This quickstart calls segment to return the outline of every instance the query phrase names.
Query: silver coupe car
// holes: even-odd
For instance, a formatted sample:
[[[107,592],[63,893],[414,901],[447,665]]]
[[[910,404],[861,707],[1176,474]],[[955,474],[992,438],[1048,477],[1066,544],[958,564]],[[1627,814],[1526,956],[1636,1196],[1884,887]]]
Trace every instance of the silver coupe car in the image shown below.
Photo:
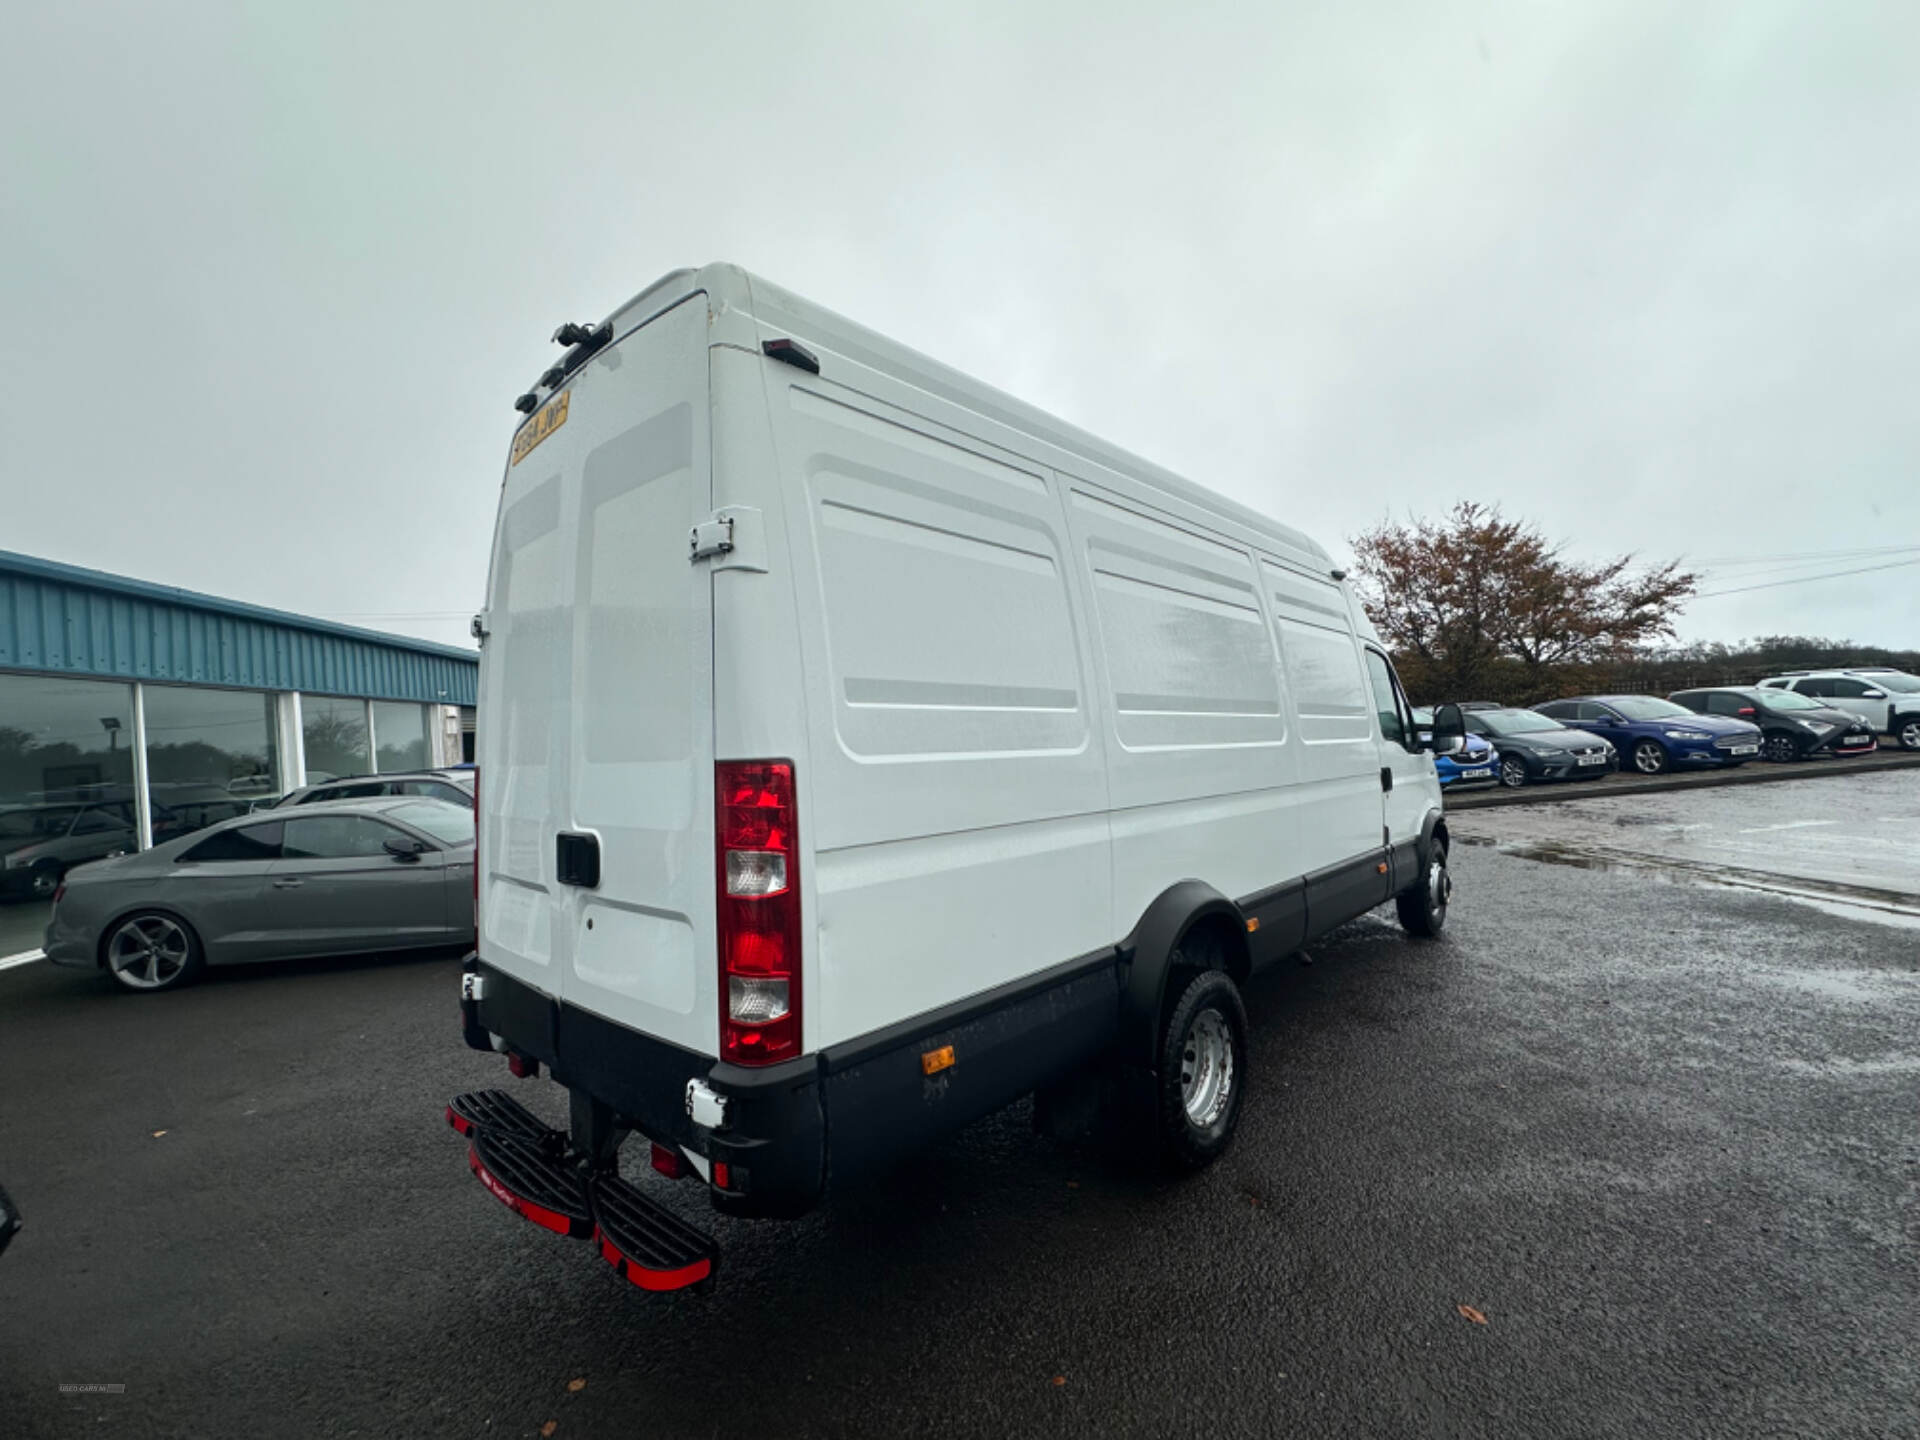
[[[397,797],[333,802],[240,817],[140,852],[82,865],[68,873],[56,897],[44,948],[49,961],[104,969],[130,990],[155,991],[185,986],[211,965],[471,944],[473,932],[474,817],[471,809],[434,799]]]

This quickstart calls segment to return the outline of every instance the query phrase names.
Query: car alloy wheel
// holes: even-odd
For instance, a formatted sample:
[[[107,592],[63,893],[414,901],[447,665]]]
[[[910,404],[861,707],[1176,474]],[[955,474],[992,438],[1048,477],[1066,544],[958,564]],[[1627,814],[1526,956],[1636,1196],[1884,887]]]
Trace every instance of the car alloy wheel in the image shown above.
[[[196,957],[196,941],[184,925],[170,916],[152,911],[129,917],[118,925],[108,940],[105,953],[107,968],[122,985],[137,991],[155,991],[175,986],[191,973]]]
[[[31,893],[35,899],[50,899],[58,889],[62,876],[59,868],[56,864],[48,863],[35,867],[30,876]]]
[[[1499,769],[1499,783],[1506,788],[1519,788],[1527,782],[1527,772],[1525,763],[1516,756],[1502,757]]]
[[[1920,715],[1903,717],[1900,721],[1897,736],[1899,745],[1906,750],[1920,750]]]
[[[1762,748],[1762,754],[1768,761],[1787,762],[1800,758],[1799,747],[1791,737],[1781,734],[1772,734],[1765,738]]]
[[[1635,767],[1639,772],[1649,775],[1656,775],[1666,770],[1668,762],[1665,749],[1658,742],[1651,740],[1641,740],[1635,744],[1632,754]]]

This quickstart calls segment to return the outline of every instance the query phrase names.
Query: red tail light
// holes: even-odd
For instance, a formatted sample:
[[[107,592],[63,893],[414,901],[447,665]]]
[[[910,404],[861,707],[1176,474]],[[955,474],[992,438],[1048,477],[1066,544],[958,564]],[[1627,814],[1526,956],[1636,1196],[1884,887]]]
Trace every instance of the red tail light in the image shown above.
[[[720,974],[720,1058],[736,1064],[765,1065],[800,1054],[802,984],[797,831],[793,765],[784,761],[733,761],[716,765],[716,875]]]

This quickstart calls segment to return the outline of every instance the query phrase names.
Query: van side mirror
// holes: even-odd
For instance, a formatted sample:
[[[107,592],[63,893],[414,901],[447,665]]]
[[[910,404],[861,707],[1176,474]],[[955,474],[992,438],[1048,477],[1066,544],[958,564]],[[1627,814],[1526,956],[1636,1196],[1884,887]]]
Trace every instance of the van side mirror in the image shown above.
[[[1436,755],[1453,755],[1464,749],[1466,732],[1463,713],[1458,705],[1449,703],[1438,706],[1434,712],[1434,722],[1426,746]]]

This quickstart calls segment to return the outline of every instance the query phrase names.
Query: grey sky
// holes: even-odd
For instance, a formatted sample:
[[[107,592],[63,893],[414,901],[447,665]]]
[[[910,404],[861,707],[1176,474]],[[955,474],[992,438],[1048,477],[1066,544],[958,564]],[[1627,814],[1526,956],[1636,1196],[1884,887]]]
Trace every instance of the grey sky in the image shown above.
[[[1912,547],[1907,553],[1715,566],[1707,590],[1920,557],[1920,8],[1908,3],[1254,5],[527,5],[37,5],[13,11],[0,70],[0,376],[10,403],[0,455],[0,547],[456,642],[478,602],[514,396],[550,360],[555,323],[601,316],[670,267],[731,259],[1340,547],[1371,520],[1478,496],[1534,520],[1576,549],[1712,560]],[[1690,639],[1791,631],[1920,645],[1920,563],[1696,603],[1681,627]]]

